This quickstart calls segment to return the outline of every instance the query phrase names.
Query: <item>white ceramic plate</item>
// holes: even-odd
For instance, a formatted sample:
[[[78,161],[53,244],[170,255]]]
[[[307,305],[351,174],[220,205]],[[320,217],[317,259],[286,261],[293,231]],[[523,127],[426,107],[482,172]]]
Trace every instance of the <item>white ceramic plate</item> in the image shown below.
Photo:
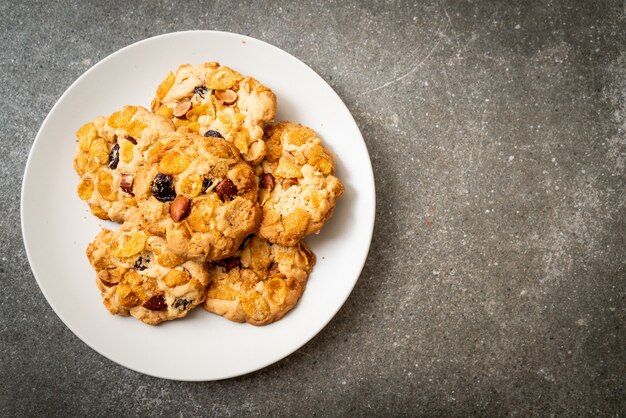
[[[31,267],[43,294],[62,321],[80,338],[97,352],[126,367],[150,375],[170,379],[196,381],[224,379],[252,372],[280,360],[305,344],[329,322],[347,299],[359,276],[367,256],[373,230],[375,209],[374,182],[370,159],[362,136],[349,111],[331,87],[310,68],[293,56],[267,43],[238,34],[208,31],[170,33],[142,41],[115,52],[83,74],[61,97],[42,124],[29,156],[23,182],[21,208],[24,243]],[[306,238],[318,260],[302,298],[293,311],[276,323],[263,327],[234,323],[198,308],[186,318],[149,327],[134,318],[110,315],[103,305],[95,283],[95,275],[85,255],[85,248],[103,226],[118,228],[92,216],[76,194],[77,176],[72,167],[76,128],[100,115],[107,115],[127,104],[148,106],[157,86],[167,73],[184,63],[200,63],[205,61],[217,61],[258,79],[276,93],[278,100],[278,120],[296,121],[314,128],[337,158],[337,176],[343,181],[346,191],[320,235]]]

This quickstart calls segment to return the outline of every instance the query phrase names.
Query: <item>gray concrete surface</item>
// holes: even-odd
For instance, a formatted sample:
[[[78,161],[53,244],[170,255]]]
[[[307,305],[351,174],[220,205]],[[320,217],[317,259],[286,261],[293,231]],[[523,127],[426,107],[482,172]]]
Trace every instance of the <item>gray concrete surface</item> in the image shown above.
[[[626,156],[626,19],[623,1],[433,2],[296,2],[292,3],[238,2],[16,2],[0,2],[0,94],[4,100],[0,117],[1,257],[0,330],[0,415],[153,415],[270,416],[583,415],[622,416],[626,413],[625,388],[626,187],[624,175]],[[26,157],[42,120],[65,89],[89,67],[121,47],[153,35],[185,29],[215,29],[244,33],[276,45],[306,62],[334,87],[355,116],[370,150],[378,191],[377,221],[369,259],[352,296],[330,325],[295,354],[261,371],[227,381],[193,384],[154,379],[122,368],[91,350],[66,328],[45,301],[28,267],[19,230],[20,185]]]

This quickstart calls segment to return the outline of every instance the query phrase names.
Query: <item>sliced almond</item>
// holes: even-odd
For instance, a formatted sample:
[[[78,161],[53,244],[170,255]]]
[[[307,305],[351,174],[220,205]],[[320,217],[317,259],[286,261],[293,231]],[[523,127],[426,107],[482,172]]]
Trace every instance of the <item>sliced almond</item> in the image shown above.
[[[191,108],[192,104],[190,101],[184,101],[177,105],[175,109],[173,110],[173,114],[174,116],[179,118],[185,116],[188,110]]]
[[[108,287],[112,287],[118,283],[118,278],[115,277],[105,270],[103,270],[98,273],[98,277],[103,284]]]
[[[218,100],[222,101],[224,104],[228,105],[232,104],[237,101],[238,96],[236,92],[232,90],[228,89],[226,90],[216,90],[215,93],[214,93]]]

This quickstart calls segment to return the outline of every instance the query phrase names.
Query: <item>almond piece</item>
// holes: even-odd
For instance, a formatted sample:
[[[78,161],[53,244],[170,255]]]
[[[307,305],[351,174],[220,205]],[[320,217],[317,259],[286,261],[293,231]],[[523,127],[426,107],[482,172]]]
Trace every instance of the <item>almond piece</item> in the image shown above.
[[[186,115],[187,111],[191,108],[192,105],[190,101],[184,101],[177,105],[176,107],[173,111],[173,115],[176,117],[180,118]]]
[[[147,309],[149,310],[156,311],[163,311],[167,309],[167,305],[166,304],[163,295],[156,295],[154,296],[153,296],[145,302],[144,302],[142,306]]]
[[[170,206],[170,216],[175,222],[179,222],[189,216],[190,212],[191,200],[184,196],[178,195],[174,200]]]
[[[270,173],[263,173],[260,179],[260,184],[261,188],[266,189],[272,190],[273,189],[275,185],[275,181],[274,176]]]
[[[134,176],[127,174],[122,174],[121,176],[120,187],[123,191],[133,196],[134,196],[133,189]]]
[[[275,262],[271,262],[271,263],[268,270],[268,275],[271,276],[275,276],[279,274],[280,273],[279,264]]]
[[[235,184],[229,179],[225,177],[214,189],[223,202],[227,196],[229,198],[238,194],[238,190]]]
[[[232,90],[228,89],[226,90],[216,90],[214,94],[217,98],[225,104],[228,105],[232,104],[237,101],[238,97],[237,93]]]

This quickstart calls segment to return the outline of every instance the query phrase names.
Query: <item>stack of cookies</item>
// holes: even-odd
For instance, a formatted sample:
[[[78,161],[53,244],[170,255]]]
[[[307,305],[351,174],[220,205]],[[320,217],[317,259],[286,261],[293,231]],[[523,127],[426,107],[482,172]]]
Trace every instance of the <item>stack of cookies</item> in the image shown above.
[[[99,117],[77,130],[78,145],[73,165],[79,176],[78,196],[88,204],[93,216],[123,224],[117,231],[103,230],[87,248],[87,255],[96,272],[96,282],[106,307],[112,314],[131,315],[150,325],[183,317],[192,309],[200,305],[207,311],[234,321],[263,325],[279,320],[296,305],[304,290],[316,258],[302,240],[307,235],[319,232],[343,192],[343,185],[334,175],[334,159],[313,130],[293,122],[272,123],[276,113],[276,98],[273,92],[254,79],[214,62],[198,65],[182,65],[158,86],[150,111],[140,106],[126,106],[107,117]]]

